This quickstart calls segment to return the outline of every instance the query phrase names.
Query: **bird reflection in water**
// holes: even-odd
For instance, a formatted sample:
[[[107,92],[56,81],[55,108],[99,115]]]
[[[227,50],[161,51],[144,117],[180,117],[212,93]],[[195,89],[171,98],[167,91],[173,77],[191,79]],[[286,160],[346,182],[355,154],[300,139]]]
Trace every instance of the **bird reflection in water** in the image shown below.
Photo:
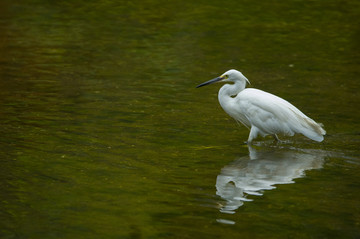
[[[221,173],[217,176],[216,185],[217,190],[216,194],[227,201],[220,206],[220,211],[224,213],[228,213],[232,214],[247,201],[253,201],[247,197],[251,195],[259,196],[263,195],[264,191],[274,189],[276,184],[287,184],[294,183],[293,179],[304,177],[304,170],[317,169],[322,168],[324,157],[323,153],[319,152],[305,151],[270,149],[267,151],[258,151],[249,146],[249,156],[242,157],[221,169]]]

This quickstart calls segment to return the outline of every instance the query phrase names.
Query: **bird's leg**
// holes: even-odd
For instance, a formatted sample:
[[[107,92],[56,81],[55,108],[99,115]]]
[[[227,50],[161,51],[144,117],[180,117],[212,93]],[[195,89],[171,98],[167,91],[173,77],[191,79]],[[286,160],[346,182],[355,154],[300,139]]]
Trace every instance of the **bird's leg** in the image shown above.
[[[284,142],[280,140],[276,134],[273,134],[274,139],[274,143],[281,143]]]
[[[257,128],[253,126],[253,128],[252,126],[250,132],[247,143],[249,146],[252,142],[254,138],[255,139],[256,138],[258,134],[258,130]]]

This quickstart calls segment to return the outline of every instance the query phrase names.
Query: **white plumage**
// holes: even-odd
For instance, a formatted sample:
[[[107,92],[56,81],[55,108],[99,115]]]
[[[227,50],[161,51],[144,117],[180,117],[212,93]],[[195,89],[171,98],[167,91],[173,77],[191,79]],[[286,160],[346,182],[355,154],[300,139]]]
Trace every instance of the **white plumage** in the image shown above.
[[[240,72],[236,70],[229,70],[219,77],[196,86],[199,87],[220,81],[229,82],[234,82],[234,84],[225,84],[219,91],[218,97],[220,104],[226,113],[249,128],[250,132],[248,142],[249,143],[259,135],[264,136],[273,135],[278,141],[277,134],[292,136],[297,132],[311,139],[319,142],[323,141],[326,131],[316,122],[304,114],[298,109],[287,101],[279,97],[261,90],[250,88],[245,89],[247,78]]]

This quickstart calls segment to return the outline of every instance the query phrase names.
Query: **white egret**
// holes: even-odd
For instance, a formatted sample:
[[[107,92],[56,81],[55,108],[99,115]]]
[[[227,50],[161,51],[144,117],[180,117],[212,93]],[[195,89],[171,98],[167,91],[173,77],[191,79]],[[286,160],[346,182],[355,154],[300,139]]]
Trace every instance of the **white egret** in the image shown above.
[[[250,88],[245,88],[247,82],[250,83],[248,79],[240,72],[236,70],[230,70],[216,78],[198,85],[196,88],[211,84],[217,82],[232,82],[235,84],[226,84],[219,89],[218,99],[224,111],[237,121],[250,128],[250,132],[247,143],[250,144],[259,135],[263,136],[272,135],[278,141],[277,133],[289,136],[293,136],[295,133],[299,133],[311,139],[319,142],[323,141],[326,132],[322,127],[322,125],[317,123],[303,113],[289,102],[279,97],[261,90]]]

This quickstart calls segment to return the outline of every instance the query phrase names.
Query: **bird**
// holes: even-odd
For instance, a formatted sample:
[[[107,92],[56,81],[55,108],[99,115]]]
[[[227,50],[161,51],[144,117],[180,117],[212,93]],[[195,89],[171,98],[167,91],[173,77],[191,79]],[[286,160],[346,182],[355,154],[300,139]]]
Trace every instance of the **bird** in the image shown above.
[[[263,137],[271,134],[277,142],[281,142],[278,137],[278,133],[287,136],[292,136],[297,133],[303,135],[312,140],[319,142],[323,141],[326,134],[322,124],[314,121],[289,102],[273,94],[254,88],[246,88],[246,84],[251,82],[240,72],[232,68],[220,76],[196,86],[197,88],[217,82],[231,82],[234,84],[226,84],[221,87],[218,94],[218,99],[221,106],[225,112],[233,118],[247,127],[250,131],[248,139],[245,143],[250,145],[259,135]]]

